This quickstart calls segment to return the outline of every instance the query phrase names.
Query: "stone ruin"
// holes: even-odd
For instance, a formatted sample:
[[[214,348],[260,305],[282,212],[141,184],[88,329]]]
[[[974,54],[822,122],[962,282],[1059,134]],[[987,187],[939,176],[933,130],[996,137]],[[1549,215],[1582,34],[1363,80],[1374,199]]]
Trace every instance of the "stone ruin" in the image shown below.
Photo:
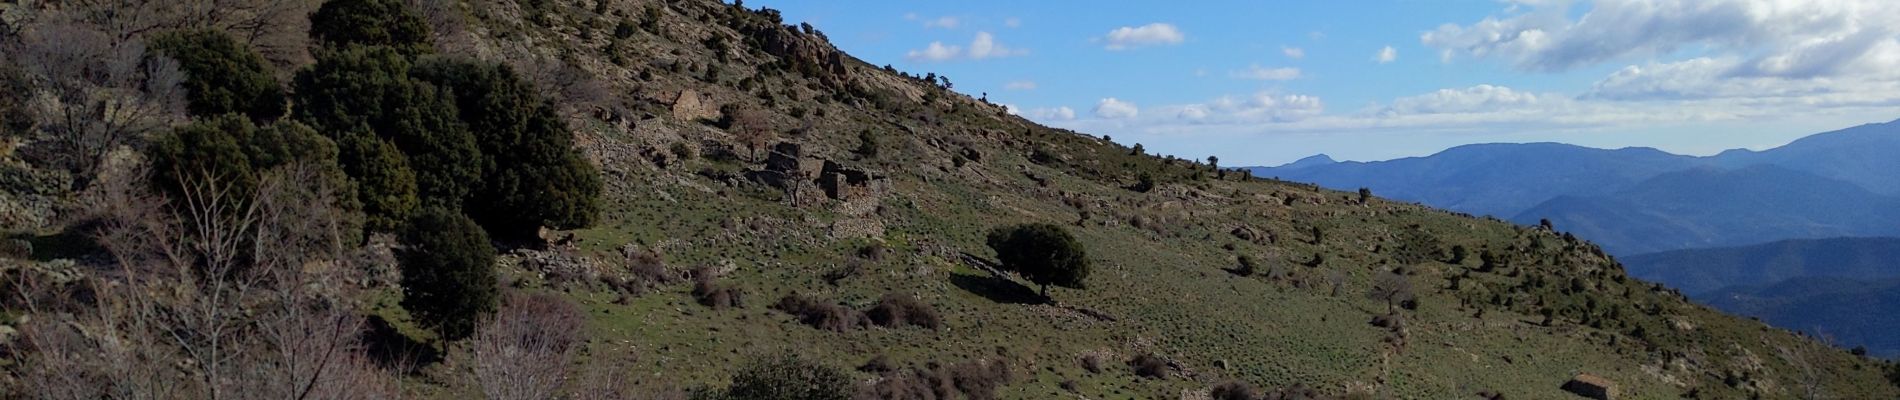
[[[825,198],[848,202],[863,199],[874,199],[881,196],[886,186],[886,178],[875,175],[861,168],[846,167],[838,162],[804,155],[801,145],[794,143],[779,143],[773,147],[769,153],[763,169],[747,172],[748,179],[786,191],[794,204],[805,205]],[[817,192],[822,192],[823,198],[817,196]]]
[[[1590,374],[1585,373],[1576,375],[1572,380],[1565,383],[1561,388],[1566,391],[1587,398],[1601,400],[1614,400],[1617,396],[1617,385],[1609,379]]]

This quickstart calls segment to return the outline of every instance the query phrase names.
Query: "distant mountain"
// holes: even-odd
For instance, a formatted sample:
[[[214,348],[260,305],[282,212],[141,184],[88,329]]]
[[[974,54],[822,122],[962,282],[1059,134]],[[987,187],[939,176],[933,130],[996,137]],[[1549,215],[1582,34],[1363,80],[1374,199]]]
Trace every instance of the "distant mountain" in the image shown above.
[[[1365,186],[1381,197],[1417,202],[1462,212],[1508,217],[1557,196],[1604,194],[1664,173],[1695,167],[1707,163],[1697,158],[1672,154],[1649,148],[1631,148],[1608,150],[1553,143],[1481,144],[1456,147],[1427,157],[1416,157],[1377,162],[1310,162],[1311,158],[1278,167],[1254,167],[1254,175],[1313,183],[1330,188],[1350,191]]]
[[[1827,277],[1806,277],[1786,280],[1772,285],[1733,287],[1694,297],[1698,300],[1724,311],[1741,315],[1757,317],[1772,325],[1802,331],[1844,347],[1866,346],[1873,355],[1884,357],[1900,355],[1900,328],[1900,303],[1900,278],[1874,281]]]
[[[1900,195],[1900,154],[1900,121],[1870,124],[1808,136],[1777,148],[1759,152],[1734,150],[1711,157],[1712,161],[1725,166],[1738,166],[1770,164],[1856,184],[1876,193],[1887,195]]]
[[[1748,245],[1786,239],[1900,235],[1900,201],[1873,193],[1854,184],[1772,165],[1757,165],[1736,169],[1698,168],[1659,175],[1614,193],[1592,196],[1561,196],[1538,205],[1511,218],[1519,224],[1536,224],[1542,219],[1550,219],[1558,229],[1597,242],[1612,254],[1636,254],[1679,249]]]
[[[1306,168],[1310,167],[1327,165],[1337,163],[1337,161],[1325,154],[1319,154],[1297,160],[1291,163],[1279,166],[1274,168],[1280,170],[1287,171]]]
[[[1695,296],[1730,286],[1755,286],[1768,285],[1790,279],[1808,277],[1834,277],[1866,280],[1900,278],[1900,238],[1831,238],[1792,240],[1738,247],[1680,250],[1646,254],[1620,258],[1631,277],[1665,284]]]

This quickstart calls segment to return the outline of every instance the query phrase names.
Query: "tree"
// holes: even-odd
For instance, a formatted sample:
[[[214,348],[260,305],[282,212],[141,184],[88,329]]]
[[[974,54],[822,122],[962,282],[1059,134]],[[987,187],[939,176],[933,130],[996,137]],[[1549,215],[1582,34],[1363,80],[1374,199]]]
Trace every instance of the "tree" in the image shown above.
[[[419,63],[412,73],[419,79],[443,88],[453,88],[452,99],[480,149],[481,183],[467,200],[464,210],[493,234],[506,239],[529,239],[543,226],[572,229],[591,225],[598,212],[598,198],[601,187],[598,171],[574,148],[572,132],[550,102],[540,97],[533,86],[506,65],[429,58]]]
[[[311,17],[310,36],[322,45],[334,49],[341,49],[355,45],[388,46],[410,54],[418,54],[430,50],[430,28],[426,21],[399,0],[328,0]]]
[[[357,196],[364,212],[366,230],[389,232],[399,230],[420,206],[415,172],[409,166],[409,161],[394,144],[363,130],[353,130],[340,134],[339,143],[341,164],[348,175],[354,178],[358,185]]]
[[[319,54],[316,64],[298,73],[296,79],[297,117],[322,132],[337,134],[366,131],[396,146],[413,170],[419,203],[423,206],[459,209],[475,188],[481,185],[482,153],[468,127],[462,122],[450,95],[436,86],[410,76],[412,64],[408,57],[392,48],[381,46],[354,46],[347,49]],[[370,155],[345,155],[344,159],[367,159]],[[379,175],[398,175],[402,172],[368,171]],[[366,180],[364,175],[352,174],[358,180]],[[370,146],[345,146],[364,150]]]
[[[496,310],[499,297],[496,273],[494,269],[495,252],[486,233],[473,221],[464,216],[442,208],[429,208],[418,214],[409,224],[402,235],[403,247],[399,254],[402,264],[403,306],[424,326],[436,331],[442,340],[459,340],[472,334],[478,321]]]
[[[181,127],[157,139],[147,150],[153,166],[151,182],[156,191],[171,199],[174,207],[186,207],[209,199],[191,198],[196,188],[215,181],[221,190],[207,194],[229,202],[219,212],[227,215],[245,212],[255,199],[253,194],[259,192],[260,176],[267,170],[303,163],[330,190],[337,194],[334,204],[327,205],[343,212],[342,219],[349,221],[343,236],[353,238],[359,228],[355,214],[361,207],[356,198],[354,185],[338,165],[338,148],[333,142],[300,123],[284,121],[260,128],[239,114],[227,114]]]
[[[229,113],[241,113],[257,121],[273,120],[283,115],[285,110],[285,97],[279,83],[272,75],[262,58],[249,48],[220,31],[210,30],[190,30],[167,33],[152,40],[152,47],[177,61],[185,77],[183,84],[190,114],[199,117],[214,116]]]
[[[1130,155],[1143,155],[1145,151],[1143,144],[1137,143],[1131,148]]]
[[[1370,189],[1365,187],[1358,188],[1358,202],[1362,205],[1369,204],[1370,198],[1372,197],[1372,193]]]
[[[871,131],[867,129],[860,132],[857,137],[859,141],[859,146],[853,151],[864,159],[873,158],[877,157],[879,149],[879,144],[876,137]]]
[[[141,9],[91,9],[92,5],[74,4],[75,12],[65,17],[48,16],[47,21],[36,21],[17,36],[6,40],[17,44],[7,47],[4,63],[19,66],[19,73],[33,90],[28,115],[37,134],[21,152],[22,159],[42,168],[59,169],[71,174],[72,189],[84,189],[94,182],[111,151],[138,142],[183,120],[185,104],[182,77],[176,62],[166,57],[148,57],[143,38],[127,40],[132,33],[118,31],[128,26],[106,25],[125,15],[150,11]],[[96,16],[102,20],[61,20],[72,15]]]
[[[1385,272],[1376,278],[1368,295],[1372,299],[1384,301],[1388,307],[1388,313],[1394,312],[1394,306],[1414,300],[1414,294],[1411,282],[1406,276],[1391,272]]]
[[[994,229],[988,233],[987,245],[995,250],[1004,267],[1041,286],[1041,296],[1048,298],[1047,290],[1049,285],[1080,289],[1085,288],[1085,280],[1091,268],[1085,250],[1080,243],[1061,226],[1044,223],[1034,223]]]

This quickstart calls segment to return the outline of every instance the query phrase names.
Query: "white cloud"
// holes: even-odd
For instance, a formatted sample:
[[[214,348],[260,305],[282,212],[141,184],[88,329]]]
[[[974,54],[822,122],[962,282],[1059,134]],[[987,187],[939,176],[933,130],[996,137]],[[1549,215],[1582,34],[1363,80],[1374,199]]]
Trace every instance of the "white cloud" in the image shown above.
[[[923,49],[913,50],[906,53],[906,59],[911,61],[940,62],[960,59],[979,60],[1027,55],[1027,50],[1007,47],[998,42],[990,32],[977,32],[971,43],[967,47],[955,45],[946,45],[940,42],[933,41]]]
[[[1022,110],[1013,104],[1005,103],[999,103],[998,105],[1004,108],[1005,112],[1011,115],[1022,115]]]
[[[1022,23],[1021,19],[1016,17],[1009,17],[1004,20],[1004,26],[1010,28],[1017,28],[1021,27]]]
[[[1107,50],[1122,50],[1155,45],[1172,45],[1179,44],[1185,41],[1185,34],[1172,24],[1164,23],[1152,23],[1138,27],[1120,27],[1109,32],[1103,39]]]
[[[1392,105],[1382,112],[1387,115],[1398,114],[1432,114],[1486,112],[1509,110],[1541,105],[1548,105],[1554,102],[1567,102],[1569,99],[1559,95],[1539,95],[1515,90],[1508,87],[1488,85],[1478,85],[1461,89],[1443,89],[1426,94],[1395,99]]]
[[[1033,90],[1038,88],[1038,84],[1034,81],[1022,80],[1017,81],[1012,81],[1005,84],[1004,89],[1009,90]]]
[[[1139,116],[1139,109],[1135,104],[1123,101],[1111,97],[1100,100],[1094,110],[1094,113],[1097,117],[1107,119],[1127,119]]]
[[[1071,108],[1064,106],[1050,108],[1040,108],[1029,110],[1027,115],[1032,119],[1052,121],[1066,121],[1076,119],[1076,112]]]
[[[1900,26],[1900,9],[1888,0],[1793,1],[1787,0],[1588,0],[1577,2],[1588,8],[1576,13],[1569,1],[1522,2],[1512,7],[1504,18],[1491,17],[1469,25],[1447,24],[1421,35],[1421,43],[1456,54],[1478,58],[1499,58],[1527,71],[1562,71],[1627,58],[1663,56],[1685,49],[1746,58],[1741,71],[1795,77],[1826,76],[1852,69],[1878,47],[1896,41],[1891,27]]]
[[[1398,54],[1395,48],[1388,45],[1383,48],[1375,55],[1374,60],[1381,64],[1391,63],[1397,60]]]
[[[1231,77],[1239,79],[1262,80],[1291,80],[1300,78],[1302,74],[1300,69],[1291,67],[1273,68],[1267,68],[1256,65],[1252,65],[1248,69],[1230,72]]]
[[[1286,57],[1294,59],[1303,59],[1305,56],[1305,52],[1302,48],[1296,47],[1291,47],[1283,46],[1281,50]]]
[[[933,41],[926,48],[919,50],[912,50],[906,53],[906,59],[912,61],[923,61],[938,62],[951,60],[957,58],[962,52],[962,47],[953,45],[945,45],[941,42]]]

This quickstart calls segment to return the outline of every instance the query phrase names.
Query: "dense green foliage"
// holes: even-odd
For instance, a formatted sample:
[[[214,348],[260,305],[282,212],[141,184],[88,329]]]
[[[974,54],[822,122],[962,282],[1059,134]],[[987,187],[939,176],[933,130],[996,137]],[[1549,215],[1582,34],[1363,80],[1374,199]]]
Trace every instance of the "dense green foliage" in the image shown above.
[[[409,76],[412,64],[407,56],[388,47],[359,46],[321,54],[315,65],[300,72],[296,78],[298,117],[322,131],[337,134],[366,129],[398,148],[413,172],[419,203],[423,206],[457,209],[480,184],[481,153],[467,127],[459,118],[453,102],[435,86]],[[352,176],[367,181],[370,175],[398,175],[402,172],[360,171]],[[345,153],[345,161],[373,159],[376,155]],[[386,192],[366,192],[364,196],[391,196]],[[345,148],[354,151],[371,147],[352,145]],[[395,219],[397,215],[383,215],[376,218]]]
[[[344,48],[352,45],[389,46],[412,54],[429,51],[430,47],[430,29],[427,22],[403,4],[402,0],[331,0],[324,3],[311,17],[310,37],[320,44],[334,48]]]
[[[342,167],[359,185],[358,195],[364,214],[366,228],[375,231],[393,231],[400,228],[414,213],[419,206],[416,177],[409,165],[408,160],[395,145],[370,133],[359,130],[352,130],[340,134],[339,143]]]
[[[465,211],[498,237],[514,239],[530,237],[542,226],[569,229],[590,226],[598,212],[597,200],[601,187],[597,171],[573,148],[573,134],[548,101],[539,98],[531,84],[505,65],[437,59],[430,59],[418,64],[413,74],[419,79],[447,89],[481,151],[481,183],[465,205]]]
[[[1042,294],[1047,297],[1047,287],[1051,285],[1078,289],[1085,288],[1085,280],[1091,268],[1085,250],[1080,243],[1061,226],[1043,223],[993,229],[987,236],[987,243],[997,254],[1004,267],[1016,272],[1032,282],[1042,286]]]
[[[308,163],[331,188],[348,194],[354,186],[338,167],[338,148],[333,142],[300,123],[285,121],[261,127],[236,114],[227,114],[187,125],[159,138],[149,149],[153,170],[152,182],[157,190],[175,202],[206,201],[203,197],[216,195],[236,200],[229,211],[236,212],[257,192],[260,178],[267,170],[300,162]],[[340,206],[348,211],[356,209],[355,202],[346,195]],[[201,192],[213,189],[219,193]]]
[[[853,380],[840,369],[792,355],[784,355],[749,362],[735,374],[730,385],[722,396],[709,396],[723,399],[740,400],[841,400],[850,398],[851,390],[854,386]]]
[[[273,120],[283,115],[285,108],[284,93],[278,82],[272,75],[262,57],[221,31],[209,30],[189,30],[167,33],[151,41],[152,46],[178,62],[180,69],[188,78],[182,83],[187,92],[188,110],[194,116],[205,117],[239,112],[257,121]]]
[[[484,231],[471,220],[455,212],[439,208],[428,208],[419,213],[410,223],[402,234],[402,249],[399,254],[402,266],[403,306],[423,325],[435,330],[443,340],[458,340],[469,336],[480,319],[496,310],[500,297],[494,265],[496,252]]]

